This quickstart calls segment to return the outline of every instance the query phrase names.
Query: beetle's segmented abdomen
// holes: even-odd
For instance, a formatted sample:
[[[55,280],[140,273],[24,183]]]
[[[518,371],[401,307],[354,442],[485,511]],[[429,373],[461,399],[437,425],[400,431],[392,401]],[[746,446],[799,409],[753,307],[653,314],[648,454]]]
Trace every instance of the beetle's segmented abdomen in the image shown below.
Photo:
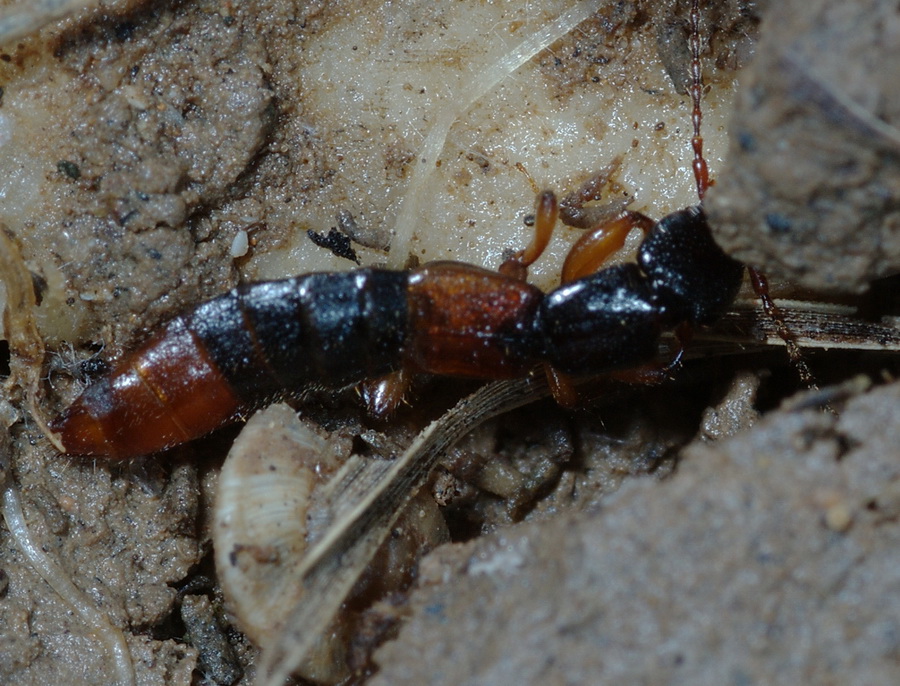
[[[407,273],[364,269],[346,273],[319,273],[284,280],[244,285],[199,306],[196,310],[171,322],[106,378],[86,390],[50,427],[58,433],[67,452],[125,457],[155,452],[200,436],[221,425],[239,411],[249,409],[266,400],[312,384],[338,388],[400,367],[407,326]]]
[[[200,306],[189,317],[188,326],[205,346],[209,355],[245,404],[254,405],[270,397],[311,384],[340,387],[367,377],[380,375],[397,367],[406,331],[406,273],[383,270],[364,269],[346,273],[316,273],[283,280],[245,285]]]

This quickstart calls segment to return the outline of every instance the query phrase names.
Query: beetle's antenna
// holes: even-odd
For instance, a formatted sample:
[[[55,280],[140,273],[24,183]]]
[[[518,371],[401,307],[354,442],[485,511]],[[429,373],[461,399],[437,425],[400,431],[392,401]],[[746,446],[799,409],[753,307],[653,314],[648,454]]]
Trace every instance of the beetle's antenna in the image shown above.
[[[703,87],[700,54],[700,19],[699,0],[692,0],[690,15],[691,82],[690,87],[693,108],[692,113],[693,134],[691,140],[694,155],[692,165],[697,188],[698,198],[702,201],[710,184],[708,166],[703,154],[703,139],[701,135],[702,115],[701,103]]]
[[[691,140],[694,155],[692,164],[697,188],[698,197],[702,201],[710,185],[708,165],[703,155],[703,139],[701,134],[702,116],[701,104],[703,89],[701,61],[700,0],[692,0],[690,14],[690,28],[691,78],[690,91],[693,105],[692,114],[693,134]],[[767,278],[760,271],[748,265],[747,268],[754,291],[761,302],[766,315],[771,319],[778,335],[785,343],[788,355],[802,382],[811,389],[817,390],[818,386],[799,345],[794,334],[786,324],[783,314],[770,294]]]
[[[794,332],[787,326],[783,313],[770,294],[768,281],[765,275],[755,268],[748,265],[747,269],[754,292],[760,300],[764,311],[773,323],[777,334],[785,342],[787,353],[803,384],[811,390],[819,390],[816,380],[806,361],[801,348],[796,339]]]

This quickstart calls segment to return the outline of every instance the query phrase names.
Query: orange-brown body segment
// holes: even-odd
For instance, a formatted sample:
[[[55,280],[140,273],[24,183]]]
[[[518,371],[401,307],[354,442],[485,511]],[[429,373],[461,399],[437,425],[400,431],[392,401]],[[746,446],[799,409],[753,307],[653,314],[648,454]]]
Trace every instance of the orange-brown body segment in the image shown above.
[[[487,379],[513,378],[526,372],[538,363],[533,348],[532,323],[543,294],[539,289],[520,280],[474,266],[451,262],[435,262],[415,271],[410,275],[408,293],[408,337],[405,354],[406,363],[415,371]]]
[[[238,411],[239,402],[230,385],[209,357],[203,345],[186,326],[183,318],[177,318],[122,363],[114,374],[93,385],[71,406],[51,423],[51,430],[58,434],[67,454],[103,455],[115,458],[153,453],[201,436],[218,427]]]

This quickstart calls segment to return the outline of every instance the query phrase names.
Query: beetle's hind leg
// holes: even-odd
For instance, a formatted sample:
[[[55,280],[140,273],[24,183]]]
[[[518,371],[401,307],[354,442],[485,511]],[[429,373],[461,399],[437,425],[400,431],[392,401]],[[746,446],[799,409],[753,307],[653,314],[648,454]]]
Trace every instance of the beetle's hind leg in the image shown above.
[[[610,378],[625,383],[637,385],[655,385],[671,381],[682,366],[684,352],[693,339],[693,327],[686,322],[682,322],[674,331],[675,342],[670,358],[666,361],[653,362],[630,369],[614,371],[609,373]]]
[[[385,420],[393,414],[403,401],[412,384],[413,374],[407,370],[401,369],[376,378],[364,380],[357,385],[357,391],[365,404],[368,415],[379,420]]]

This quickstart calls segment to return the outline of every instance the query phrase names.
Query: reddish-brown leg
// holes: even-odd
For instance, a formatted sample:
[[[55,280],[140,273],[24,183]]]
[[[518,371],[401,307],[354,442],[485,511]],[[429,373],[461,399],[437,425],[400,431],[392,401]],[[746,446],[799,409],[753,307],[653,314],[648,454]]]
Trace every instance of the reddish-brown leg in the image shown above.
[[[527,277],[527,268],[540,257],[548,244],[558,217],[559,207],[556,195],[552,191],[546,190],[538,194],[536,201],[534,227],[534,233],[531,241],[527,247],[502,263],[498,271],[502,274],[524,281]]]
[[[543,366],[551,393],[555,401],[562,407],[569,409],[574,409],[578,407],[580,403],[580,397],[572,377],[559,371],[550,365],[546,364]]]
[[[621,214],[633,199],[624,193],[622,187],[611,179],[621,164],[623,156],[619,155],[581,185],[577,190],[566,195],[560,201],[560,220],[568,226],[584,229],[589,229],[614,218]],[[605,196],[619,196],[603,205],[587,205],[600,200]]]
[[[623,161],[620,155],[582,185],[579,189],[567,195],[559,202],[552,191],[546,190],[537,194],[533,238],[526,248],[503,262],[499,268],[499,273],[523,280],[527,277],[527,270],[542,254],[549,242],[557,219],[562,219],[565,225],[592,230],[576,242],[566,260],[570,277],[565,277],[567,266],[563,267],[563,282],[597,271],[608,257],[622,246],[631,228],[640,228],[646,233],[655,224],[649,217],[625,209],[632,199],[626,197],[600,206],[585,206],[590,202],[600,200],[604,191],[617,191],[621,188],[610,179]],[[519,167],[534,188],[536,183],[523,167]]]
[[[375,379],[371,379],[360,383],[358,387],[359,393],[366,405],[369,415],[380,420],[386,419],[395,411],[402,401],[411,384],[413,375],[406,371],[400,370]]]
[[[638,367],[610,372],[603,376],[619,383],[641,386],[666,383],[672,380],[681,367],[684,352],[691,341],[693,332],[689,325],[683,324],[675,330],[675,336],[676,342],[672,356],[669,360],[646,364]],[[558,399],[555,388],[551,382],[551,392],[560,404],[568,408],[575,407],[583,402],[587,403],[594,399],[601,397],[609,391],[609,385],[599,384],[588,386],[587,391],[576,396],[574,405],[568,405]],[[563,376],[564,381],[571,383],[567,377]],[[568,395],[564,395],[564,399],[568,399]],[[573,384],[572,391],[576,392]]]
[[[538,259],[548,244],[559,213],[559,205],[555,194],[548,190],[538,194],[536,201],[534,227],[534,236],[527,247],[502,263],[498,270],[501,274],[524,281],[527,279],[528,267]],[[578,393],[571,379],[548,365],[543,365],[553,398],[563,407],[574,408],[578,403]],[[528,179],[534,184],[529,174]]]
[[[624,383],[639,385],[654,385],[667,382],[672,380],[682,364],[684,352],[693,338],[693,331],[690,325],[682,322],[674,331],[676,344],[672,358],[666,362],[649,363],[635,368],[617,371],[610,373],[610,377]]]
[[[645,235],[652,229],[656,222],[643,214],[626,210],[618,216],[597,226],[582,236],[571,248],[564,262],[561,274],[561,279],[563,283],[594,273],[599,270],[612,254],[622,248],[629,233],[635,228],[641,229]]]

